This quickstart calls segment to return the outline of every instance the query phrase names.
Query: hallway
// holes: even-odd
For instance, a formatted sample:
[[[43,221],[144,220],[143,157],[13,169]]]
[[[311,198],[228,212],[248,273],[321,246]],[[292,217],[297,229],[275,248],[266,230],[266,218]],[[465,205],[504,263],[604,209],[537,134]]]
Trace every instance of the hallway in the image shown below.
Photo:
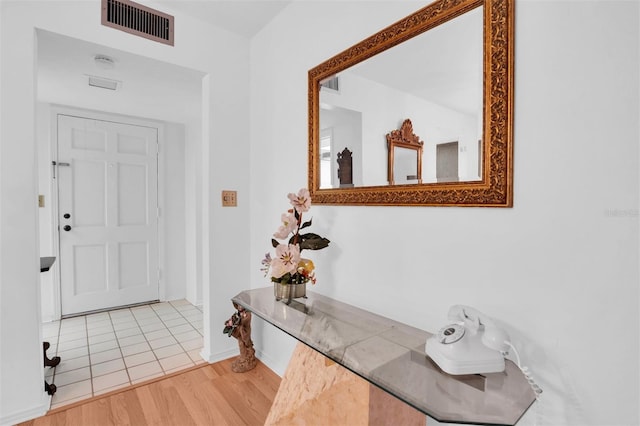
[[[43,324],[43,339],[52,345],[47,352],[48,357],[61,356],[61,363],[55,367],[45,367],[45,380],[56,385],[57,390],[52,399],[51,409],[86,399],[196,365],[205,363],[199,354],[203,344],[202,310],[185,300],[177,300],[81,316]]]

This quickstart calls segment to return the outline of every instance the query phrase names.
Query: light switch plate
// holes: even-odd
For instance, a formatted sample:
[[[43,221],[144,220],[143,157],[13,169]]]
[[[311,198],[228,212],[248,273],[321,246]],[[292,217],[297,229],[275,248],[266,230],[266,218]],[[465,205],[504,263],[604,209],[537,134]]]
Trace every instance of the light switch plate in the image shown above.
[[[237,205],[237,191],[226,190],[222,190],[222,206],[225,207],[236,207]]]
[[[45,206],[45,196],[43,195],[38,195],[38,204],[39,208],[44,208]]]

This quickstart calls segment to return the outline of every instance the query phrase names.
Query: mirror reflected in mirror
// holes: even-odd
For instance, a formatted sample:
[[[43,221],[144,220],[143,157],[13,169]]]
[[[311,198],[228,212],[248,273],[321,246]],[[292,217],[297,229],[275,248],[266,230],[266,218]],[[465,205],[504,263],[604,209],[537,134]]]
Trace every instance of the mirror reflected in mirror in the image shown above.
[[[389,132],[386,136],[388,151],[388,181],[390,185],[399,184],[418,183],[422,183],[423,157],[423,151],[424,143],[418,136],[413,133],[412,121],[409,119],[404,120],[400,129]]]
[[[512,206],[512,178],[513,0],[439,0],[364,40],[309,71],[309,187],[315,204],[325,204]],[[402,148],[389,151],[385,138],[390,129],[396,129],[409,116],[416,132],[424,143],[422,156]],[[353,153],[352,174],[353,187],[341,186],[338,177],[337,154],[346,148]],[[391,180],[389,174],[392,167],[396,172]]]
[[[418,175],[418,169],[417,164],[420,154],[416,151],[402,147],[395,146],[393,151],[394,153],[392,164],[391,176],[389,182],[390,185],[397,184],[401,184],[422,183],[421,179]]]

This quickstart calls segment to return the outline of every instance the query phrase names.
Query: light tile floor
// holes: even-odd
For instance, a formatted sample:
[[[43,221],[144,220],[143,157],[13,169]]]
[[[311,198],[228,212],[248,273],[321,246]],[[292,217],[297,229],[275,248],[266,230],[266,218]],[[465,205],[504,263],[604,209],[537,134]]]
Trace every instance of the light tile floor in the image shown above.
[[[65,319],[43,325],[43,338],[51,344],[46,355],[50,358],[56,355],[62,357],[58,367],[45,367],[45,380],[56,385],[57,390],[52,399],[51,408],[55,408],[203,363],[200,353],[203,343],[202,311],[185,300],[178,300],[128,308]]]

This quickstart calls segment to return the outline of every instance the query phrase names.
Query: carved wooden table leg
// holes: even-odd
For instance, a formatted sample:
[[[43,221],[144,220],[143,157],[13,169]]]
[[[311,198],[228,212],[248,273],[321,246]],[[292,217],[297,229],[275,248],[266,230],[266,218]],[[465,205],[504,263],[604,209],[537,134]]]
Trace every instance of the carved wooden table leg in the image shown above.
[[[232,371],[239,373],[246,372],[256,367],[257,361],[255,355],[255,351],[251,337],[251,312],[247,311],[241,306],[234,303],[234,307],[238,310],[225,324],[224,332],[237,339],[240,351],[240,356],[232,362]]]

